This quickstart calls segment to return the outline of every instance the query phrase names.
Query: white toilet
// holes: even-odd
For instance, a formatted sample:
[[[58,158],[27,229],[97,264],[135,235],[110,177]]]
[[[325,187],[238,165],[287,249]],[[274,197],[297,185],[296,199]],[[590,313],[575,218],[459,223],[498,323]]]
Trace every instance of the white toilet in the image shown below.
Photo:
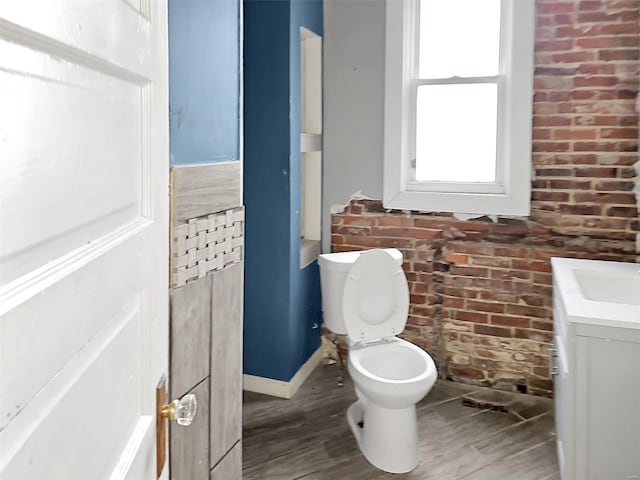
[[[436,367],[431,357],[423,349],[397,337],[405,328],[409,307],[409,292],[406,278],[402,269],[402,253],[396,249],[378,249],[359,252],[324,254],[319,256],[324,320],[326,327],[335,333],[348,335],[349,345],[348,370],[354,382],[358,401],[349,407],[347,414],[348,422],[363,454],[371,464],[382,470],[393,473],[406,473],[415,468],[419,462],[417,424],[415,406],[431,389],[437,377]]]

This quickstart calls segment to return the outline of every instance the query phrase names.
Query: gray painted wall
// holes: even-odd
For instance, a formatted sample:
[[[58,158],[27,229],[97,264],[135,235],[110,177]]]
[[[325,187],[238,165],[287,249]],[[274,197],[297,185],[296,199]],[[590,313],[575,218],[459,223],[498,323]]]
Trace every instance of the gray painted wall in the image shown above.
[[[324,4],[323,97],[324,101],[323,124],[323,251],[327,252],[330,248],[330,207],[334,204],[347,204],[351,195],[358,191],[378,200],[382,197],[384,88],[385,14],[385,0],[326,0]]]

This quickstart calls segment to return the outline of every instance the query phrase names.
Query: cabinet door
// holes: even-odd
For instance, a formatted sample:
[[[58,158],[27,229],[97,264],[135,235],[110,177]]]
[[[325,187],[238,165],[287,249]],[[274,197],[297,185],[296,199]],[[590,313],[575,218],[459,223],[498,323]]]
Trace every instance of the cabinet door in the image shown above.
[[[572,462],[568,461],[572,457],[570,449],[573,444],[573,433],[572,424],[574,420],[571,404],[573,395],[570,388],[569,363],[565,341],[560,336],[556,336],[554,340],[554,348],[557,356],[551,356],[552,368],[555,368],[556,373],[554,381],[555,411],[558,459],[562,480],[568,480],[573,478],[572,467]]]
[[[589,480],[637,478],[640,474],[640,394],[639,373],[640,343],[603,338],[578,336],[576,340],[576,374],[576,478]],[[617,335],[622,338],[632,338],[631,332],[627,335]]]

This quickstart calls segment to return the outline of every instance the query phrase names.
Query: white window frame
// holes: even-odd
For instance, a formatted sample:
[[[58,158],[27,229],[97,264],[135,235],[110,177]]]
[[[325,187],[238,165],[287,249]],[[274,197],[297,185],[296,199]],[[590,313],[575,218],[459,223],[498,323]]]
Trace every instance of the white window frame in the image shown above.
[[[534,60],[535,0],[502,0],[501,9],[500,70],[498,84],[497,182],[489,183],[420,182],[410,179],[411,163],[415,158],[415,126],[417,85],[435,83],[417,79],[419,0],[386,0],[386,39],[383,204],[385,208],[487,215],[528,216],[530,212],[533,78]],[[465,83],[465,78],[458,78],[446,83]]]

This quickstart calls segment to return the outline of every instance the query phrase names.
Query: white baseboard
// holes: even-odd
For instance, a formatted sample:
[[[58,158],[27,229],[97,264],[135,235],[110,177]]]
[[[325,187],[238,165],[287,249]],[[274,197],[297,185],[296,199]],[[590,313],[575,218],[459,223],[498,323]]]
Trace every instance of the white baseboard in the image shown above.
[[[299,369],[290,381],[283,381],[262,377],[245,374],[243,376],[243,390],[269,395],[282,398],[289,399],[293,396],[315,368],[320,362],[323,356],[323,350],[321,346]]]

